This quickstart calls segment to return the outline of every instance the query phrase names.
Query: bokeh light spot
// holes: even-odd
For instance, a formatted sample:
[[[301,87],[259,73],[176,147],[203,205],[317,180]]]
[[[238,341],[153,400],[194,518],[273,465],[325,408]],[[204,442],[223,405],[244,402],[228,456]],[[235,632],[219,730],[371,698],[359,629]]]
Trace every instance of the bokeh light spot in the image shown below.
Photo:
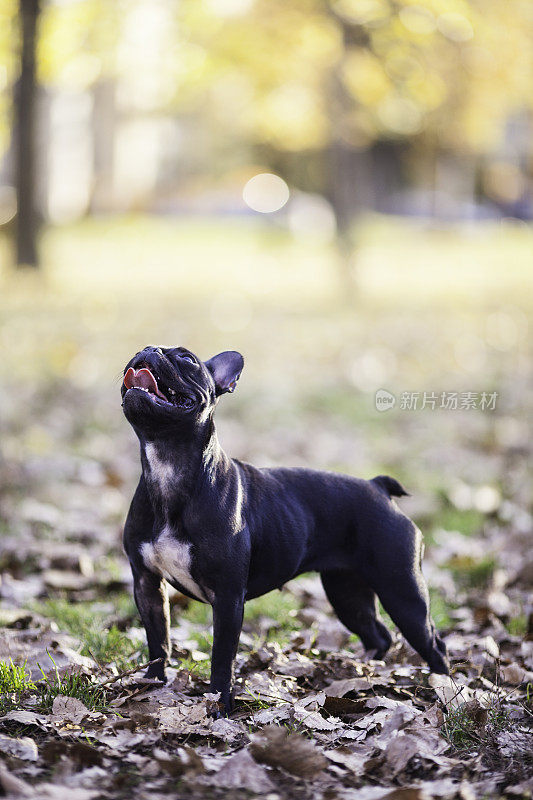
[[[421,35],[427,35],[432,33],[436,27],[436,23],[435,18],[431,10],[419,5],[415,5],[406,7],[400,10],[399,15],[401,22],[407,29],[413,33]]]
[[[422,124],[422,113],[416,104],[411,100],[404,98],[391,96],[385,99],[378,107],[378,116],[385,128],[395,133],[403,135],[413,135],[421,130]]]
[[[6,224],[12,220],[15,216],[17,208],[16,195],[14,187],[6,185],[0,187],[0,226]]]
[[[243,190],[243,198],[246,205],[253,210],[262,213],[270,213],[280,210],[287,202],[290,195],[289,189],[285,181],[280,177],[271,173],[260,173],[251,178],[246,184]]]
[[[462,42],[470,40],[474,37],[474,31],[472,26],[468,19],[460,13],[454,12],[447,12],[440,15],[437,19],[437,26],[441,33],[449,39],[456,42]]]

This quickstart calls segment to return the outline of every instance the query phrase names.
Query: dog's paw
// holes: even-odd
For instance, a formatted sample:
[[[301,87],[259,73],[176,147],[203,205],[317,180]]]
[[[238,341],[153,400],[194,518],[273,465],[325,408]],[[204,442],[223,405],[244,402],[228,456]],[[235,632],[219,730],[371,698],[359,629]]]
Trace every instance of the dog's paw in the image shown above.
[[[228,713],[226,712],[222,703],[213,703],[208,706],[207,711],[207,716],[214,720],[217,720],[228,716]]]
[[[220,691],[215,693],[207,693],[204,695],[206,704],[206,714],[213,719],[218,719],[229,716],[232,710],[231,699],[229,702],[225,702],[221,697]]]
[[[154,682],[163,684],[167,683],[167,678],[164,672],[159,671],[148,668],[143,677],[143,681],[150,682],[150,683]]]

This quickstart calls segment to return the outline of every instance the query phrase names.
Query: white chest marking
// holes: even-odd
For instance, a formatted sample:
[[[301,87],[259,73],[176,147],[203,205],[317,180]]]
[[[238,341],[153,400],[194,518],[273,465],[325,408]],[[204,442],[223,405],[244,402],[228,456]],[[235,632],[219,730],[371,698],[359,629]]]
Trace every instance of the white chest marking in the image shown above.
[[[152,443],[145,444],[145,453],[149,468],[150,475],[150,479],[159,484],[160,488],[163,493],[167,492],[176,476],[176,471],[172,462],[164,461],[159,458],[155,445]]]
[[[141,555],[147,567],[157,572],[170,582],[175,581],[197,597],[202,599],[207,600],[204,592],[193,579],[190,573],[190,563],[191,559],[190,552],[191,545],[176,539],[171,533],[168,528],[164,528],[158,538],[153,542],[145,542],[141,548]]]

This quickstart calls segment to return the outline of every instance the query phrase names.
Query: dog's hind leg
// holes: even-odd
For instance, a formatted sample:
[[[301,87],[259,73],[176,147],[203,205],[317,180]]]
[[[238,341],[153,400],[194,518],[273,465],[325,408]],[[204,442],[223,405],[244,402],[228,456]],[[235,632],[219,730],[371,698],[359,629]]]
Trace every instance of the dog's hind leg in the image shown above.
[[[321,580],[327,596],[340,621],[352,632],[358,635],[367,651],[375,651],[375,657],[382,658],[390,646],[392,639],[391,635],[379,617],[376,594],[354,571],[334,570],[321,572]]]
[[[414,576],[410,576],[393,586],[384,579],[380,579],[375,583],[378,595],[385,609],[406,639],[428,664],[434,673],[449,674],[449,667],[445,645],[438,635],[429,611],[429,597],[425,582],[421,574]]]
[[[444,674],[450,673],[445,644],[437,634],[434,623],[430,615],[429,595],[427,585],[421,570],[422,536],[418,529],[407,517],[402,516],[392,533],[396,546],[384,547],[381,553],[379,565],[370,570],[368,577],[384,608],[409,643],[428,664],[433,672]]]

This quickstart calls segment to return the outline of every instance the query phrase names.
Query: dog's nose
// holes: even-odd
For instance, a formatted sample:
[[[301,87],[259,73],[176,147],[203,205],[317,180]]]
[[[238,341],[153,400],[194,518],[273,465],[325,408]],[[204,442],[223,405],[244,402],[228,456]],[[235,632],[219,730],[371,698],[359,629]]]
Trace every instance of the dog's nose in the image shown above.
[[[139,355],[131,365],[136,370],[147,368],[152,371],[157,375],[159,372],[162,364],[163,354],[160,348],[145,348]]]

